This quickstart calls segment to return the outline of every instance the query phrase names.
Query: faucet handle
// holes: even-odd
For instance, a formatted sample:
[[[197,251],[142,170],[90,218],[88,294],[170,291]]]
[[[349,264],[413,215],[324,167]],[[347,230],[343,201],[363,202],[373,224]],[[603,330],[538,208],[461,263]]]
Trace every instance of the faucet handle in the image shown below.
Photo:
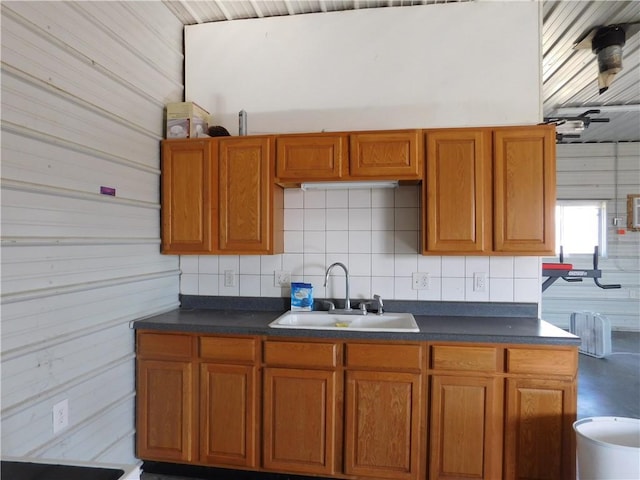
[[[375,302],[371,301],[363,301],[359,304],[359,308],[362,314],[363,315],[367,315],[368,311],[367,312],[367,307],[368,305],[372,305]]]
[[[378,315],[382,315],[384,311],[383,309],[384,305],[383,301],[380,295],[376,294],[373,296],[374,300],[378,303],[378,309],[377,313]]]
[[[332,312],[331,311],[335,310],[335,304],[332,302],[327,300],[323,300],[322,303],[323,305],[327,305],[328,307],[328,311]]]

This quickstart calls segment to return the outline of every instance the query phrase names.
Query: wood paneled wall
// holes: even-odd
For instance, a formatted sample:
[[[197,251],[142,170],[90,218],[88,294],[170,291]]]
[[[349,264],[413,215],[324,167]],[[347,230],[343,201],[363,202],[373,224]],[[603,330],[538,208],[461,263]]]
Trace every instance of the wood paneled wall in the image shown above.
[[[132,320],[177,307],[179,286],[178,258],[159,254],[159,142],[163,136],[163,109],[166,102],[183,100],[183,26],[161,2],[2,2],[2,297],[2,455],[134,463],[134,334],[129,325]],[[69,427],[54,436],[52,426],[52,406],[65,398],[69,404]],[[116,188],[116,197],[100,195],[101,185]]]

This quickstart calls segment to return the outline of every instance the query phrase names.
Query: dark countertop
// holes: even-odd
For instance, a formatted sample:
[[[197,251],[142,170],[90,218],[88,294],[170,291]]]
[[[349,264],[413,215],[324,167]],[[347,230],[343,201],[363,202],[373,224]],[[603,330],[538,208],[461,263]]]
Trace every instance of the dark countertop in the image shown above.
[[[580,345],[580,338],[535,317],[515,314],[507,315],[500,315],[500,311],[485,310],[476,315],[470,303],[468,312],[458,309],[455,315],[439,314],[423,314],[417,311],[405,308],[397,310],[389,308],[388,311],[412,311],[420,329],[419,333],[372,332],[337,330],[308,330],[277,328],[271,328],[267,325],[287,310],[282,308],[273,309],[265,303],[263,311],[250,302],[247,309],[237,309],[235,305],[217,305],[224,308],[184,308],[185,303],[191,303],[183,301],[183,308],[133,322],[133,328],[159,331],[222,334],[263,335],[274,337],[289,337],[397,340],[428,341],[452,341],[486,343],[515,343],[519,344]]]

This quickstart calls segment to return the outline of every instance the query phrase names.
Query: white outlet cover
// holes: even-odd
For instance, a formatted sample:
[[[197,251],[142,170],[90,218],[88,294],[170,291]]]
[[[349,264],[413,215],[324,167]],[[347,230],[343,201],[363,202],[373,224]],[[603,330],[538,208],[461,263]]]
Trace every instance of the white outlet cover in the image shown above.
[[[224,273],[224,286],[227,287],[234,287],[235,285],[235,274],[234,270],[225,270]]]
[[[67,428],[69,420],[68,411],[68,400],[66,399],[54,405],[52,410],[53,412],[53,432],[54,434],[66,428]]]
[[[413,272],[412,275],[412,290],[428,290],[430,287],[430,278],[428,273],[420,272]]]
[[[487,282],[487,276],[485,272],[475,272],[473,275],[473,291],[478,292],[486,292]]]
[[[280,270],[282,271],[274,271],[274,287],[286,287],[290,285],[291,281],[291,275],[289,271]]]

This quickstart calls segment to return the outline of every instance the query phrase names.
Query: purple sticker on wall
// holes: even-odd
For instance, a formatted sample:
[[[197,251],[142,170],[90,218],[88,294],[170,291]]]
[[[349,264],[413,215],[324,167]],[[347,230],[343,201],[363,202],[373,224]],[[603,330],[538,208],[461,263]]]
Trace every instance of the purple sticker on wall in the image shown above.
[[[111,187],[100,186],[100,193],[106,195],[115,196],[116,194],[116,189]]]

